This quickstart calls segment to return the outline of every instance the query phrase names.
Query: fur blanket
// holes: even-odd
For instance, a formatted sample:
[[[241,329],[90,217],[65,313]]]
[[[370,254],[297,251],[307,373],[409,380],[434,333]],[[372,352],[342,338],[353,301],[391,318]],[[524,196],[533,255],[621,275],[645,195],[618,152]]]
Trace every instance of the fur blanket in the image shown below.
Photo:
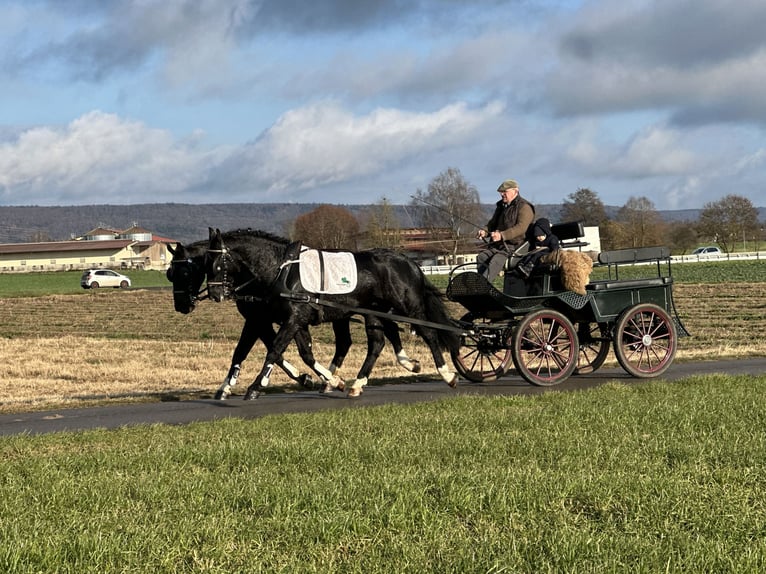
[[[558,265],[561,270],[561,279],[563,288],[584,296],[586,293],[585,287],[588,283],[590,274],[593,268],[593,261],[587,254],[576,251],[560,249],[545,256],[543,260],[548,263]]]

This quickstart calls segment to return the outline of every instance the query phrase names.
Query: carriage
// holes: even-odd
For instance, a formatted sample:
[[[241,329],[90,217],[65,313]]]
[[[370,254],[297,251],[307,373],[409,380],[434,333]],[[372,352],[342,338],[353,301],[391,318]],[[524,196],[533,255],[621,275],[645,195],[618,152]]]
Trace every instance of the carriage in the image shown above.
[[[606,269],[606,278],[591,281],[578,293],[563,287],[562,270],[554,261],[537,266],[521,291],[509,281],[514,273],[507,273],[502,291],[470,267],[462,266],[451,270],[446,297],[467,310],[459,319],[453,318],[442,301],[443,296],[425,277],[421,269],[404,254],[382,248],[348,254],[353,268],[353,283],[344,272],[338,292],[307,288],[300,245],[261,231],[239,230],[225,233],[211,229],[209,242],[188,248],[178,245],[167,277],[173,282],[176,311],[190,313],[197,301],[208,296],[215,301],[234,299],[246,320],[227,378],[216,396],[225,399],[238,377],[240,365],[259,336],[267,346],[267,354],[261,371],[246,392],[245,399],[256,398],[268,383],[274,365],[282,365],[282,355],[290,341],[296,340],[302,360],[323,380],[325,393],[346,385],[335,374],[351,344],[347,320],[356,314],[364,316],[369,352],[349,391],[349,396],[360,396],[387,337],[394,347],[398,362],[407,369],[418,373],[419,365],[404,354],[395,323],[407,323],[424,339],[432,354],[438,372],[451,387],[456,384],[458,374],[473,382],[493,381],[508,373],[513,367],[527,382],[544,387],[559,384],[573,374],[591,373],[603,365],[612,347],[620,365],[631,375],[642,378],[658,376],[670,366],[675,355],[679,336],[687,335],[673,304],[670,251],[664,246],[601,252],[597,265]],[[336,337],[336,354],[328,369],[320,366],[313,357],[308,326],[332,321]],[[583,228],[579,222],[555,225],[552,229],[565,247],[582,246]],[[628,263],[648,270],[641,278],[620,278],[620,268]],[[441,353],[447,349],[457,373],[453,372]],[[202,296],[201,285],[206,278],[208,295]],[[328,268],[319,252],[320,271]],[[511,264],[518,261],[518,252],[508,259]],[[279,330],[274,334],[271,323],[279,323]]]
[[[468,311],[458,321],[464,330],[459,351],[451,356],[455,367],[464,378],[474,382],[492,381],[506,374],[514,367],[520,376],[533,385],[549,386],[561,383],[573,374],[590,374],[602,366],[612,347],[619,365],[630,375],[641,378],[655,377],[665,372],[676,354],[678,337],[689,335],[678,316],[674,303],[670,253],[666,247],[645,247],[604,252],[600,253],[595,267],[602,267],[607,277],[589,282],[581,295],[563,288],[559,269],[554,263],[537,266],[529,280],[526,293],[520,293],[505,281],[502,292],[467,265],[454,268],[450,274],[446,297],[460,304]],[[553,226],[553,231],[566,246],[582,247],[583,228],[581,223],[566,223]],[[639,278],[620,278],[620,268],[626,265],[636,266],[644,271]]]

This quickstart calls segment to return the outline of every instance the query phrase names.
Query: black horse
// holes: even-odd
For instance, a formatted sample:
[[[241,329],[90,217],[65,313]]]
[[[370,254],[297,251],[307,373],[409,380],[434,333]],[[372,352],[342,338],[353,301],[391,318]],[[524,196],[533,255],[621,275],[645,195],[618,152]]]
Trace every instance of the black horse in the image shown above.
[[[268,385],[270,373],[291,340],[308,326],[330,321],[346,320],[359,309],[370,310],[373,314],[365,313],[365,323],[368,339],[368,354],[348,395],[359,397],[383,346],[379,314],[391,312],[407,317],[431,350],[438,372],[451,387],[456,385],[457,376],[444,360],[443,351],[457,353],[460,343],[457,329],[453,327],[438,289],[430,283],[417,265],[405,256],[392,250],[376,249],[353,253],[358,280],[352,292],[340,295],[322,295],[321,305],[313,301],[301,284],[297,265],[293,265],[292,244],[287,240],[262,231],[240,230],[224,233],[211,229],[207,270],[209,298],[219,302],[226,298],[255,297],[268,302],[276,321],[281,325],[261,371],[246,393],[245,398],[257,398],[260,388]],[[336,384],[331,380],[325,386],[325,392],[331,392]]]
[[[242,364],[258,340],[262,340],[268,350],[272,348],[276,334],[273,325],[275,319],[267,302],[257,298],[241,298],[236,301],[237,308],[245,321],[239,340],[233,354],[229,370],[221,386],[216,393],[216,399],[226,399],[237,382]],[[206,298],[202,285],[205,279],[205,265],[209,240],[185,245],[178,243],[176,248],[168,247],[173,256],[166,276],[173,284],[174,307],[177,312],[188,314],[194,310],[198,302]],[[351,345],[350,322],[349,318],[333,322],[333,329],[336,341],[335,355],[327,370],[315,360],[311,351],[311,337],[306,328],[296,332],[295,339],[302,360],[325,380],[332,380],[335,372],[341,367]],[[420,371],[420,362],[409,358],[403,349],[397,324],[385,320],[381,326],[385,336],[393,345],[397,360],[405,369],[416,373]],[[291,379],[308,388],[313,386],[312,375],[301,371],[280,357],[276,362]]]

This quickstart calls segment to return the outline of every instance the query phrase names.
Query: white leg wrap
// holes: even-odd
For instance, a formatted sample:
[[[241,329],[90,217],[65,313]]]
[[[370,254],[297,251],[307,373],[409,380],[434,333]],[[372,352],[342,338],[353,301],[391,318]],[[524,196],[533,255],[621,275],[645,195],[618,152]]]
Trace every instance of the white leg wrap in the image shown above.
[[[261,387],[265,387],[269,385],[270,380],[270,376],[273,370],[274,365],[272,364],[268,364],[264,375],[261,379],[260,384]]]
[[[323,378],[328,381],[333,381],[334,377],[333,373],[329,370],[317,362],[311,367]],[[337,386],[334,383],[333,386]]]
[[[365,377],[357,379],[356,379],[351,386],[352,389],[360,389],[365,386],[367,385],[368,379]]]
[[[414,365],[407,355],[405,351],[403,350],[396,354],[396,358],[399,364],[406,369],[410,371],[414,370]]]
[[[237,384],[237,380],[239,379],[239,365],[233,365],[231,370],[231,374],[225,378],[221,387],[221,391],[225,387],[232,387]],[[228,390],[231,391],[231,389]]]
[[[447,364],[437,369],[440,374],[446,383],[447,382],[450,386],[454,385],[457,375],[456,373],[452,372]]]
[[[296,379],[300,376],[300,371],[293,365],[284,359],[281,364],[282,369],[288,374],[291,378]]]

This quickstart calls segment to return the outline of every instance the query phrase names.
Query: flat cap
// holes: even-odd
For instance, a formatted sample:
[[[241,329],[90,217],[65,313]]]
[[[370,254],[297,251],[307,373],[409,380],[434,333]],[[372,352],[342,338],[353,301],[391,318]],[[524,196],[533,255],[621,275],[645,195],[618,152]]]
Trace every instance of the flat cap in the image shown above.
[[[512,179],[509,179],[502,182],[496,191],[501,192],[505,191],[509,189],[518,189],[518,182]]]

